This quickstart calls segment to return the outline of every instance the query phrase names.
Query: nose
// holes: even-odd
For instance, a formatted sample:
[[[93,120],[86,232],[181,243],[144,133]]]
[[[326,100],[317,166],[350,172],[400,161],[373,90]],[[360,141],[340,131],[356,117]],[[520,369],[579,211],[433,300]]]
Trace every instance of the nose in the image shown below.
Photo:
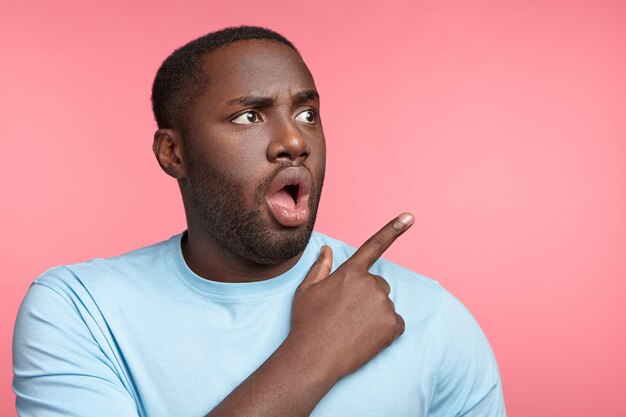
[[[311,153],[311,149],[302,133],[294,121],[290,119],[276,123],[272,133],[272,137],[267,149],[267,157],[270,162],[291,161],[304,162]]]

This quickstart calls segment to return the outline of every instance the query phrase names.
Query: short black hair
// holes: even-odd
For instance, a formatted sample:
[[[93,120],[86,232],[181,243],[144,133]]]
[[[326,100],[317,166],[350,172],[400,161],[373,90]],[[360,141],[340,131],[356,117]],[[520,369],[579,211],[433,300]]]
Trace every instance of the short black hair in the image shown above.
[[[152,107],[155,119],[159,128],[167,128],[182,127],[186,121],[186,115],[193,100],[203,93],[207,85],[208,77],[202,67],[202,57],[207,54],[221,47],[238,41],[256,39],[279,41],[298,51],[288,39],[276,32],[266,28],[254,26],[239,26],[237,27],[228,27],[221,30],[209,33],[190,42],[177,49],[163,61],[155,77],[152,88]]]

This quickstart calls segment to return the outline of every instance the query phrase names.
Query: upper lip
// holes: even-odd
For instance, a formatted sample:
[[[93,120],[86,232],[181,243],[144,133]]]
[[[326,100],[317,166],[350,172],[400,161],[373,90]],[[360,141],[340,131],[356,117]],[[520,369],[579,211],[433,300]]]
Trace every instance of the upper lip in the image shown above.
[[[300,167],[291,167],[285,168],[278,172],[270,182],[268,186],[267,196],[269,196],[288,185],[298,185],[298,198],[308,194],[312,186],[312,176],[306,167],[298,166]]]

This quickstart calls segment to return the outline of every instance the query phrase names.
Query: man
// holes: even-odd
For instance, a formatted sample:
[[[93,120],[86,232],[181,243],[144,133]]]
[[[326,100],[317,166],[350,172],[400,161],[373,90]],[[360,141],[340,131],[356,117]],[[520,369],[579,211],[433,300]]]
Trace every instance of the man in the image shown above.
[[[281,35],[263,28],[239,27],[212,33],[183,46],[166,59],[157,73],[153,88],[153,107],[158,126],[153,147],[158,163],[180,186],[188,227],[187,231],[160,243],[118,257],[53,268],[34,281],[19,311],[14,338],[14,386],[19,414],[27,416],[303,416],[505,416],[498,367],[485,336],[467,310],[436,282],[378,258],[415,221],[408,212],[391,221],[356,251],[345,244],[312,231],[324,177],[325,145],[319,111],[319,97],[311,74],[294,46]]]

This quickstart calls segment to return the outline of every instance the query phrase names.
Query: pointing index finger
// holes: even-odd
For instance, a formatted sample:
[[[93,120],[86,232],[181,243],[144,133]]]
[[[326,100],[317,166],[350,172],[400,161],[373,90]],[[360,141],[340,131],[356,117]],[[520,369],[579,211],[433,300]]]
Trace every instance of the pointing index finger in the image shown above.
[[[354,266],[361,266],[368,270],[393,243],[396,239],[407,230],[414,222],[414,216],[410,213],[403,213],[394,219],[377,232],[364,243],[353,255],[346,263],[350,263]]]

